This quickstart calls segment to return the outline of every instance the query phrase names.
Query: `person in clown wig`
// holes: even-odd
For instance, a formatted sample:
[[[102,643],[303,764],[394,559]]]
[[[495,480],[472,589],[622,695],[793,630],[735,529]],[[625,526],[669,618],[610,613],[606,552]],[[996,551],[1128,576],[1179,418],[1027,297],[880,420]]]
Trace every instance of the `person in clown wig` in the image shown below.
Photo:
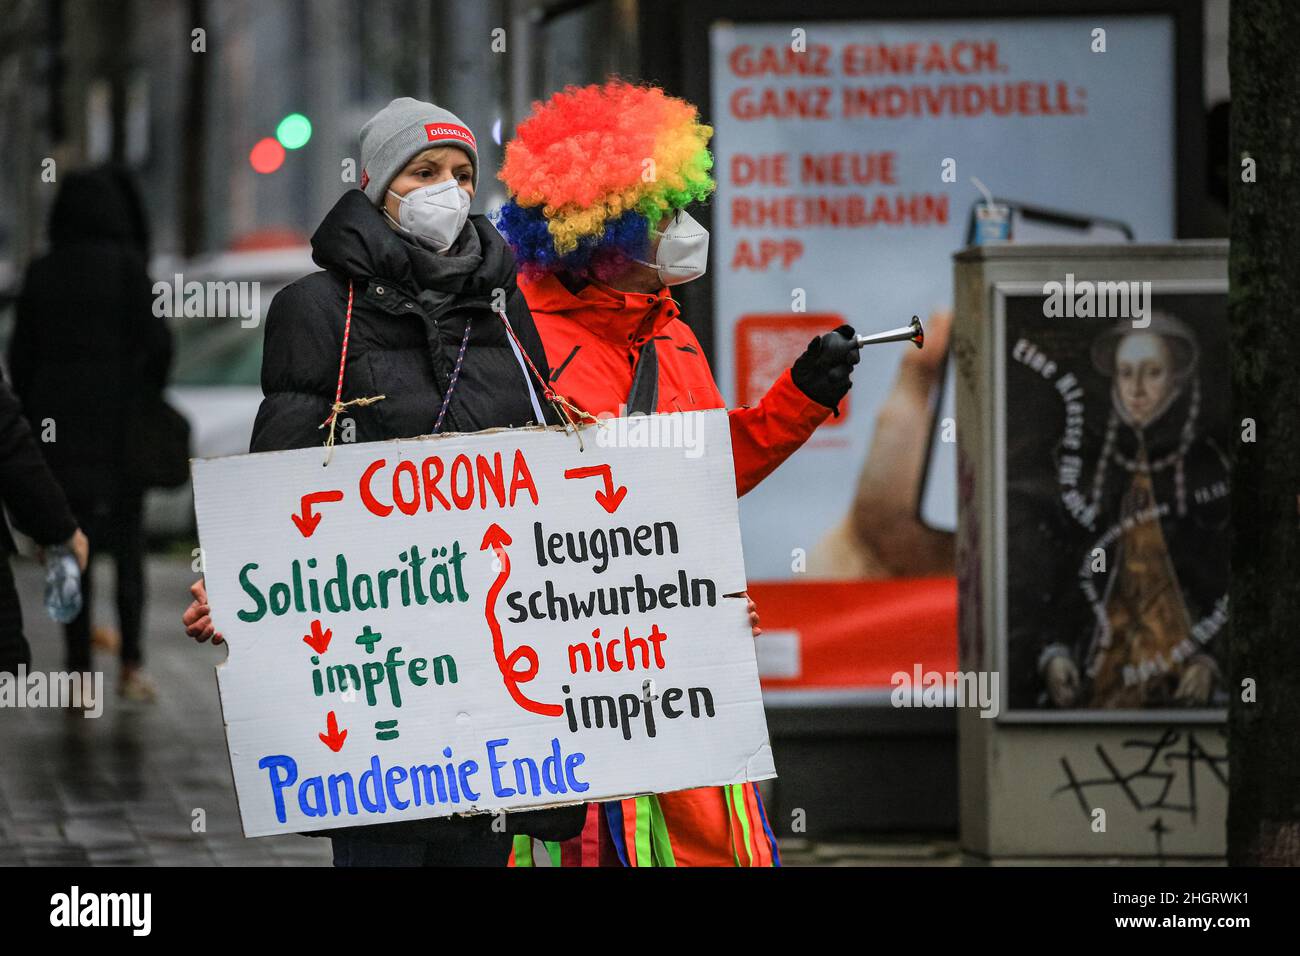
[[[519,285],[532,313],[550,368],[548,388],[579,415],[663,413],[725,407],[706,358],[669,288],[702,276],[707,264],[708,232],[686,211],[712,194],[710,127],[699,122],[696,107],[659,89],[612,79],[601,85],[568,88],[536,106],[508,145],[500,177],[511,196],[494,219],[518,260]],[[552,860],[563,865],[779,866],[776,840],[755,785],[745,784],[675,792],[589,805],[583,835],[546,846]],[[756,405],[729,412],[738,496],[750,491],[804,443],[847,393],[858,354],[852,328],[845,326],[816,338]],[[513,865],[532,865],[532,841],[518,837],[510,859]]]

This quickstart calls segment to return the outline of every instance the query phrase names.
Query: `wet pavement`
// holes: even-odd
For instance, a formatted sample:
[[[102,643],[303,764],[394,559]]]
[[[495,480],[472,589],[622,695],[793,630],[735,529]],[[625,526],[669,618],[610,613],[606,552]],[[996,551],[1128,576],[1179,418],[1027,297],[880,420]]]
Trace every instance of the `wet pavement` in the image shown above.
[[[76,712],[51,708],[0,709],[0,865],[328,865],[332,860],[329,840],[296,836],[250,839],[242,836],[222,728],[214,668],[225,656],[226,648],[195,644],[183,635],[178,617],[189,600],[189,560],[154,558],[149,561],[147,580],[149,596],[144,644],[145,668],[159,686],[159,700],[153,704],[126,703],[117,696],[118,665],[114,655],[96,651],[95,667],[104,671],[104,709],[100,718],[86,719]],[[63,669],[62,630],[46,616],[40,602],[42,572],[31,560],[14,559],[14,568],[24,607],[25,629],[33,651],[33,671]],[[96,596],[96,623],[113,622],[110,596],[101,585]],[[96,573],[97,582],[111,583],[112,573]]]

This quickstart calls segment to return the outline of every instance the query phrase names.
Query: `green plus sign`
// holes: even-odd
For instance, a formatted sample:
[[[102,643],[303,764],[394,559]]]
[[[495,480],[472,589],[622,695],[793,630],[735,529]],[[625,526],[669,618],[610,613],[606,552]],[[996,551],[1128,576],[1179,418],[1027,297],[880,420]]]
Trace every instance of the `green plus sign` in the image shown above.
[[[367,624],[362,633],[356,637],[355,643],[365,646],[367,654],[374,654],[374,646],[378,641],[382,639],[382,633],[373,631]]]

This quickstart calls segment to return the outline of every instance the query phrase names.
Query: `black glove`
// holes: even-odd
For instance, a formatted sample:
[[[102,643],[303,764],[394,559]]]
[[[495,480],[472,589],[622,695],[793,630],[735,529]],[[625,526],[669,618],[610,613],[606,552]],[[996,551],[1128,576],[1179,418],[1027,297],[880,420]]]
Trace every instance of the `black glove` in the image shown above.
[[[809,398],[838,412],[838,404],[851,387],[850,376],[853,368],[860,360],[860,349],[855,343],[856,332],[851,326],[843,325],[834,330],[813,339],[804,353],[792,364],[791,373],[795,385]]]

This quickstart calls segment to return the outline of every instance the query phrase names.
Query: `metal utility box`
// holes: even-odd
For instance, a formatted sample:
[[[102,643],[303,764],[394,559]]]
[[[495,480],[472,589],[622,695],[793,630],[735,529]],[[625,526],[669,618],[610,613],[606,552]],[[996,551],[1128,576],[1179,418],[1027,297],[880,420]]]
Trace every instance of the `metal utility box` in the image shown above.
[[[988,858],[1100,857],[1212,859],[1224,856],[1227,797],[1226,674],[1229,450],[1241,431],[1231,420],[1227,332],[1227,241],[1192,241],[1167,244],[1064,246],[998,244],[968,248],[955,255],[956,316],[951,356],[956,368],[959,522],[958,543],[960,670],[998,681],[998,716],[963,706],[958,715],[961,842],[965,851]]]

